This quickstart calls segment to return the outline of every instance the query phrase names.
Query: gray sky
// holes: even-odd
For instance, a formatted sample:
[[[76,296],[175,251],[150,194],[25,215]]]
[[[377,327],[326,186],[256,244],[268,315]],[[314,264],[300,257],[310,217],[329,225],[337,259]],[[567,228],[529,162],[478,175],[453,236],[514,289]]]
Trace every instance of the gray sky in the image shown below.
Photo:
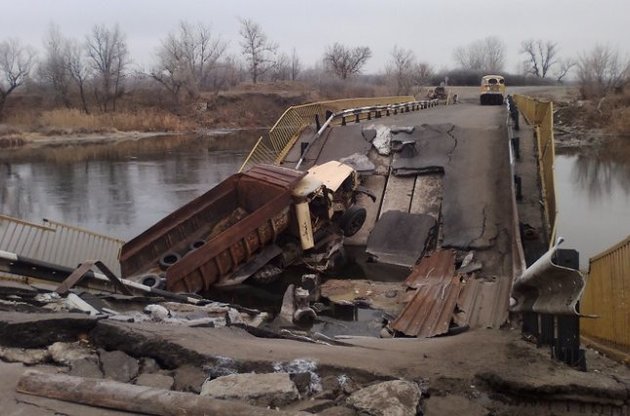
[[[239,54],[238,17],[250,18],[259,23],[270,39],[278,43],[280,49],[289,53],[294,46],[305,65],[310,65],[320,59],[326,46],[336,41],[352,46],[365,45],[371,47],[373,56],[366,67],[366,72],[382,71],[394,44],[413,50],[419,59],[429,62],[437,69],[454,66],[452,51],[456,47],[490,35],[499,36],[507,45],[507,71],[515,71],[522,58],[518,53],[520,41],[530,38],[550,39],[559,43],[562,56],[574,56],[598,43],[609,44],[627,56],[630,51],[630,1],[626,0],[486,0],[482,1],[456,0],[335,1],[259,0],[53,0],[1,0],[0,40],[13,36],[37,48],[41,48],[43,38],[51,21],[57,23],[65,35],[82,39],[93,25],[119,23],[127,38],[130,51],[137,65],[147,67],[151,64],[153,54],[161,38],[181,20],[211,24],[213,31],[229,41],[230,53]]]

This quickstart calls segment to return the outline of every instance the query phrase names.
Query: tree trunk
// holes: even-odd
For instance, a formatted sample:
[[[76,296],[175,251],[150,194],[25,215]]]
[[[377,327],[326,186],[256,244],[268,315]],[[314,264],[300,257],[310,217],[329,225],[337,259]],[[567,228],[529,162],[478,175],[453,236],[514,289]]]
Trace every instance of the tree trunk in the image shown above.
[[[94,406],[152,415],[164,416],[179,415],[195,416],[216,415],[247,416],[253,415],[266,416],[290,416],[292,413],[267,409],[253,406],[234,401],[220,400],[195,394],[172,391],[117,382],[109,380],[77,377],[60,374],[44,373],[32,370],[27,370],[20,379],[16,388],[17,392]]]

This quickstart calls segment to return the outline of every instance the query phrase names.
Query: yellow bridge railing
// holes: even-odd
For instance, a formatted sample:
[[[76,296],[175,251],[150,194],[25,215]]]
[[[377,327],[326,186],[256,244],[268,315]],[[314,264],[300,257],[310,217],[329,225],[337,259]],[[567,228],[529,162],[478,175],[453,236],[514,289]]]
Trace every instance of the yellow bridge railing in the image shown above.
[[[394,96],[390,97],[375,97],[344,99],[318,102],[289,107],[270,130],[267,136],[261,136],[240,168],[240,172],[257,163],[267,163],[276,164],[281,162],[298,139],[300,135],[306,127],[314,125],[316,115],[322,124],[326,121],[326,112],[337,112],[344,109],[368,106],[393,104],[416,100],[411,96]],[[367,118],[367,114],[360,116]]]
[[[602,253],[595,256],[590,259],[589,273],[585,291],[581,303],[580,312],[584,314],[597,315],[598,319],[581,319],[581,332],[587,341],[594,341],[593,346],[621,359],[630,364],[630,236],[624,240]]]
[[[539,175],[541,179],[542,197],[543,195],[545,220],[550,231],[550,235],[549,239],[550,247],[554,245],[556,240],[557,212],[557,208],[555,190],[554,163],[555,155],[553,125],[553,103],[551,102],[520,95],[514,95],[513,97],[519,109],[529,124],[534,127],[537,139]]]

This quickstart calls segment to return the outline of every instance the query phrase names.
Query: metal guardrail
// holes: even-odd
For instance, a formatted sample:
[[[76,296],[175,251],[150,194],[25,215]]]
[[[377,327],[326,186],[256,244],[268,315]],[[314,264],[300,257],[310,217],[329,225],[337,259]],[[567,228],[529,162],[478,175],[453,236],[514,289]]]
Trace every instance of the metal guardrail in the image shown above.
[[[630,236],[614,246],[590,259],[589,272],[585,291],[580,306],[581,313],[591,315],[597,315],[598,319],[581,319],[582,335],[599,343],[610,349],[615,350],[630,363],[630,287],[629,283],[630,275]]]
[[[270,130],[268,135],[260,137],[242,165],[239,171],[243,171],[257,163],[267,163],[276,164],[281,162],[298,139],[303,130],[308,126],[315,124],[316,116],[322,123],[329,118],[330,113],[335,113],[345,109],[352,108],[410,102],[416,99],[411,96],[391,96],[393,97],[359,98],[324,101],[289,107]],[[361,118],[366,119],[368,114],[363,114]]]
[[[72,268],[76,268],[79,264],[86,260],[100,260],[117,275],[120,275],[120,267],[118,257],[124,241],[80,228],[58,222],[45,219],[39,224],[0,214],[0,250],[14,253],[18,255]]]
[[[550,231],[549,243],[551,248],[556,240],[557,218],[557,208],[555,190],[554,168],[555,152],[553,126],[553,103],[549,101],[545,101],[521,95],[514,95],[513,97],[519,109],[529,124],[533,126],[536,134],[538,151],[537,153],[539,170],[544,206],[545,220]]]

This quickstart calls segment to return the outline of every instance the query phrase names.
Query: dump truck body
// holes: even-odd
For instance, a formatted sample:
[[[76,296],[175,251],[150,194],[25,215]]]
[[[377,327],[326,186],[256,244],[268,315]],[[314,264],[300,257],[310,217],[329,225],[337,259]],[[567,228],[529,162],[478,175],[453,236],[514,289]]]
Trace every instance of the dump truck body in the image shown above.
[[[206,290],[222,279],[228,276],[240,265],[247,262],[264,246],[274,242],[278,235],[287,229],[290,222],[291,190],[306,173],[274,166],[259,165],[244,173],[233,175],[206,193],[175,211],[123,246],[120,257],[122,276],[127,277],[160,274],[166,276],[166,288],[171,291],[196,293]]]

